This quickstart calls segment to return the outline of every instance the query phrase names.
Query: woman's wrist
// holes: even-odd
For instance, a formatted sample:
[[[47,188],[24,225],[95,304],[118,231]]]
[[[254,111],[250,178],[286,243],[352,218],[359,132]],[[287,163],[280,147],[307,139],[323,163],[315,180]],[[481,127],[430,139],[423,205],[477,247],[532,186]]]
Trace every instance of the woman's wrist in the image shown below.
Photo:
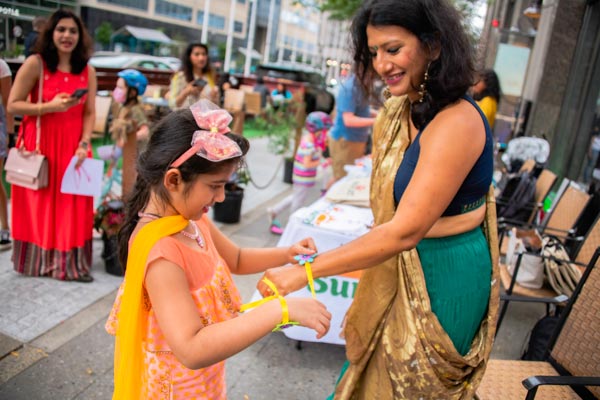
[[[89,141],[85,140],[81,140],[78,147],[81,148],[86,151],[90,148],[90,144]]]

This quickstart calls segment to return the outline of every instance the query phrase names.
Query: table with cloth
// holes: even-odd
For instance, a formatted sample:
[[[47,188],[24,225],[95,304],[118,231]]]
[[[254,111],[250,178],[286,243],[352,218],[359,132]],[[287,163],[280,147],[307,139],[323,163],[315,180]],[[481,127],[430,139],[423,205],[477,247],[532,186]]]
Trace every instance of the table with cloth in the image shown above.
[[[370,208],[348,204],[344,204],[344,193],[351,193],[347,201],[356,204],[364,203],[361,199],[368,199],[369,178],[360,173],[349,175],[338,182],[329,190],[326,197],[320,198],[309,206],[299,209],[291,215],[283,234],[278,242],[278,246],[283,247],[289,246],[306,237],[312,237],[319,251],[324,252],[347,243],[369,231],[373,223],[373,216]],[[314,279],[316,298],[325,304],[327,308],[332,314],[331,327],[327,335],[320,339],[316,339],[316,334],[312,329],[296,326],[288,328],[283,331],[286,336],[294,340],[319,342],[344,345],[345,341],[340,336],[342,330],[341,325],[347,310],[351,303],[362,271],[357,271],[346,274]],[[302,289],[287,296],[289,297],[311,297],[310,288],[307,286]],[[257,290],[253,296],[252,301],[262,298]]]

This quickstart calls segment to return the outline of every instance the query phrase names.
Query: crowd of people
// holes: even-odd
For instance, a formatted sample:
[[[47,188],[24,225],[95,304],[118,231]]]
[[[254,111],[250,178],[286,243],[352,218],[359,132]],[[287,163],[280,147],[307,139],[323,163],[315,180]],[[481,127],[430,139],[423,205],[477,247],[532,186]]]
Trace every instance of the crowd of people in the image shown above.
[[[318,299],[285,296],[310,284],[310,280],[364,269],[344,326],[347,360],[333,385],[331,399],[472,398],[483,375],[492,346],[500,286],[495,276],[498,259],[492,185],[494,147],[492,129],[501,94],[498,77],[493,70],[475,71],[473,50],[459,13],[447,0],[371,0],[364,2],[352,20],[350,35],[354,70],[341,84],[333,116],[320,111],[308,113],[295,157],[292,195],[268,210],[271,233],[281,234],[284,228],[277,218],[284,209],[293,211],[306,204],[308,189],[315,185],[317,169],[331,163],[334,182],[345,177],[344,167],[372,151],[371,204],[375,225],[368,233],[332,251],[318,252],[318,244],[308,237],[286,248],[241,248],[219,230],[206,214],[213,204],[224,201],[226,184],[242,163],[250,142],[229,127],[234,117],[222,107],[226,90],[239,87],[236,77],[214,71],[206,43],[190,42],[183,53],[181,69],[172,76],[166,95],[171,113],[151,125],[139,101],[150,82],[139,70],[120,71],[111,96],[116,106],[109,130],[117,153],[122,156],[122,200],[126,203],[124,220],[118,235],[118,256],[126,272],[105,329],[116,338],[114,399],[181,397],[190,390],[200,391],[204,398],[226,398],[225,360],[270,333],[294,324],[313,329],[320,338],[328,332],[332,315]],[[0,250],[12,250],[13,269],[21,275],[91,283],[93,198],[61,193],[62,174],[74,156],[78,166],[92,155],[91,137],[95,116],[96,70],[88,63],[93,44],[78,14],[60,8],[44,21],[35,21],[37,36],[28,40],[28,55],[13,80],[6,62],[0,60],[0,168],[8,153],[8,133],[15,133],[14,115],[22,116],[15,147],[45,155],[49,168],[48,186],[36,190],[12,184],[10,224],[5,189],[0,187]],[[264,298],[247,314],[231,274],[263,274],[256,287]],[[253,91],[260,93],[262,107],[280,108],[295,97],[281,81],[272,91],[259,76]],[[379,78],[387,86],[381,99],[373,88]],[[311,273],[297,260],[311,256]]]

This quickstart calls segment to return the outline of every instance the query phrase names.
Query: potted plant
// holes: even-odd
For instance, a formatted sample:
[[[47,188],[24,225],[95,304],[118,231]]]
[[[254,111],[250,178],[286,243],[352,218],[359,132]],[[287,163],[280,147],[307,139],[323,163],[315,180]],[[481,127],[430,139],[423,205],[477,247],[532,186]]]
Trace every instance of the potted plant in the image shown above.
[[[102,238],[104,247],[101,255],[105,263],[106,272],[113,275],[124,276],[124,271],[119,262],[118,255],[117,234],[125,218],[124,207],[124,203],[120,200],[105,199],[97,209],[94,216],[94,227],[98,232],[102,234]]]
[[[297,129],[299,125],[299,120],[298,116],[300,109],[300,103],[293,99],[277,108],[272,107],[268,107],[265,113],[261,116],[256,117],[256,124],[257,128],[264,131],[268,138],[268,150],[274,154],[285,156],[284,173],[284,182],[292,183],[293,157],[295,153],[297,140]]]
[[[238,223],[241,217],[241,212],[242,202],[244,195],[244,188],[250,180],[249,172],[246,165],[244,163],[231,177],[230,181],[225,184],[225,198],[223,202],[214,204],[213,209],[213,217],[215,221],[227,223]]]

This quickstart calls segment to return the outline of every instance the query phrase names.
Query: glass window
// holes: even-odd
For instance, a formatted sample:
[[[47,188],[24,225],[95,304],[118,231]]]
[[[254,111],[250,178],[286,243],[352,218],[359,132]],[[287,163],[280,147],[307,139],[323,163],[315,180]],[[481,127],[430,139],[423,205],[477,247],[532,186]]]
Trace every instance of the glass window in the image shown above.
[[[162,15],[181,20],[188,21],[192,21],[192,8],[172,3],[168,1],[162,0],[156,0],[155,6],[155,10],[156,14]]]
[[[225,28],[225,17],[213,14],[209,14],[209,21],[208,23],[210,28],[224,30]],[[203,25],[204,11],[200,10],[199,10],[198,9],[196,21],[199,25]]]
[[[243,29],[243,23],[238,21],[234,21],[234,31],[238,33],[241,33]]]
[[[237,2],[241,4],[245,4],[246,2],[246,0],[237,0]]]
[[[147,10],[148,8],[148,0],[97,0],[100,2],[119,5],[121,6],[133,8],[143,10]]]

